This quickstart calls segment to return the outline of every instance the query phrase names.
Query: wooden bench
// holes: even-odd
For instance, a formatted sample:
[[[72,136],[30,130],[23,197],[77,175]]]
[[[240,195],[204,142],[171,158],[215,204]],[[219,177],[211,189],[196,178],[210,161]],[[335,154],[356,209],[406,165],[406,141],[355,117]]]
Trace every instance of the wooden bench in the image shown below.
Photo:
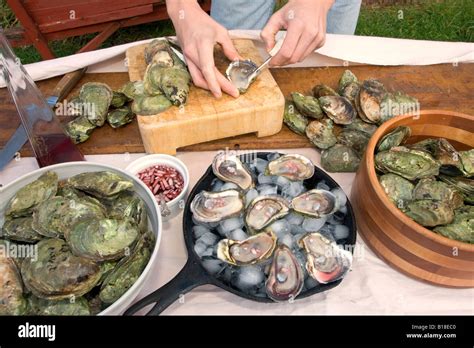
[[[14,27],[5,31],[13,47],[29,45],[33,45],[44,59],[51,59],[56,57],[47,43],[51,41],[60,40],[70,37],[94,33],[99,33],[77,52],[79,53],[96,49],[109,37],[120,28],[152,22],[168,18],[166,7],[163,0],[6,0],[21,24],[21,27]],[[200,0],[201,5],[205,11],[210,11],[210,0]]]

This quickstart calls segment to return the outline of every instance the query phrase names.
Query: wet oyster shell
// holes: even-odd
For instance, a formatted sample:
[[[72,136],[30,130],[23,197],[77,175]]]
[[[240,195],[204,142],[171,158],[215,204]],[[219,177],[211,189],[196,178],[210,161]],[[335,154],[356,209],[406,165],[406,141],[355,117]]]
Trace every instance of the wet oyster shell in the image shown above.
[[[339,96],[339,94],[330,87],[326,85],[322,84],[313,86],[312,93],[314,97],[319,99],[319,98],[327,96]]]
[[[460,151],[459,154],[464,171],[465,175],[469,177],[474,175],[474,149],[472,149],[468,151]]]
[[[111,106],[115,108],[119,108],[124,106],[130,100],[124,93],[117,91],[113,91],[113,96],[111,102]]]
[[[61,239],[53,239],[45,239],[37,243],[37,254],[36,258],[29,258],[24,260],[21,267],[22,278],[25,285],[35,296],[46,299],[57,300],[81,296],[87,293],[96,285],[100,278],[100,267],[93,261],[73,255],[65,241]]]
[[[453,177],[441,174],[438,177],[440,180],[448,184],[454,188],[461,193],[466,203],[470,204],[474,204],[474,179],[472,179],[461,177]]]
[[[318,189],[314,189],[305,192],[302,194],[294,198],[291,202],[291,208],[296,212],[300,214],[317,218],[327,216],[333,213],[338,210],[339,206],[337,199],[335,195],[329,191]]]
[[[344,97],[349,100],[354,107],[355,109],[355,104],[356,98],[358,98],[360,90],[360,83],[356,82],[352,82],[347,85],[343,88],[341,92],[341,96]]]
[[[321,164],[324,169],[329,172],[356,172],[360,163],[360,159],[356,151],[350,147],[345,145],[340,144],[336,144],[328,149],[322,151],[321,156]]]
[[[399,146],[405,142],[411,135],[411,128],[404,126],[399,126],[393,130],[383,136],[379,141],[376,147],[377,152],[390,150],[393,147]]]
[[[194,219],[200,222],[218,222],[224,219],[239,216],[242,212],[244,208],[244,203],[239,191],[233,190],[225,190],[227,191],[215,192],[211,192],[203,191],[197,194],[191,203],[190,208],[193,214]]]
[[[133,182],[113,172],[107,171],[100,171],[96,172],[90,172],[78,174],[67,179],[67,184],[72,187],[90,194],[98,198],[111,197],[121,192],[133,189]]]
[[[286,125],[293,131],[298,134],[303,135],[305,134],[305,130],[308,124],[308,119],[299,112],[294,104],[294,103],[286,101],[285,108],[283,120]]]
[[[332,147],[338,141],[334,133],[334,126],[332,120],[327,118],[320,121],[319,120],[315,120],[309,123],[305,131],[307,137],[314,145],[320,149],[326,149]]]
[[[339,81],[338,86],[338,93],[342,95],[345,88],[347,86],[350,84],[356,84],[358,83],[358,79],[357,78],[353,73],[353,72],[349,70],[345,70],[342,75]]]
[[[50,300],[39,298],[33,295],[28,297],[28,301],[29,315],[52,316],[86,316],[91,315],[89,305],[86,299],[82,297],[75,298],[71,298],[60,300]]]
[[[283,217],[289,213],[289,205],[286,200],[279,196],[259,196],[251,201],[246,211],[245,222],[250,231],[260,231],[274,221]]]
[[[132,219],[134,223],[138,226],[141,232],[146,232],[148,225],[148,217],[146,207],[143,201],[136,193],[132,192],[124,192],[120,194],[119,193],[118,197],[111,202],[108,202],[107,213],[108,217],[114,219],[121,219],[128,218]]]
[[[112,128],[118,128],[123,126],[131,122],[132,122],[135,117],[135,115],[128,106],[127,106],[112,110],[107,114],[107,121]]]
[[[301,155],[293,154],[287,154],[289,155],[284,155],[274,160],[269,162],[264,175],[271,175],[282,176],[290,180],[294,181],[298,181],[305,180],[311,178],[314,174],[315,169],[313,162],[306,157]]]
[[[376,131],[378,127],[377,125],[365,122],[361,119],[360,118],[356,118],[351,124],[345,126],[345,129],[352,129],[360,131],[365,133],[370,137]]]
[[[388,93],[384,96],[380,104],[381,111],[381,115],[380,124],[394,117],[404,114],[411,114],[415,116],[419,114],[419,109],[420,109],[418,100],[401,92],[397,92],[393,94]]]
[[[97,126],[91,123],[90,123],[87,116],[80,116],[75,119],[67,123],[65,127],[65,132],[71,139],[74,144],[78,144],[87,141],[95,128]]]
[[[79,96],[81,100],[87,107],[88,112],[87,117],[90,123],[96,126],[100,127],[104,125],[109,107],[110,107],[113,96],[113,92],[110,87],[105,84],[96,82],[90,82],[83,85],[80,91]]]
[[[217,154],[214,158],[212,165],[212,169],[214,174],[220,179],[226,182],[230,182],[235,184],[243,190],[247,190],[254,186],[253,178],[251,173],[247,166],[241,162],[241,160],[235,155],[224,151]]]
[[[312,96],[305,96],[302,94],[294,91],[291,95],[294,104],[300,113],[304,116],[317,119],[320,119],[324,117],[324,114],[319,104],[318,99]]]
[[[357,115],[356,111],[349,100],[343,97],[339,96],[327,96],[319,98],[319,102],[321,107],[329,118],[331,118],[336,124],[347,125],[353,122]]]
[[[12,199],[11,199],[6,208],[6,216],[15,217],[27,216],[27,215],[31,214],[32,210],[35,206],[43,201],[48,199],[56,194],[58,187],[58,177],[56,173],[48,171],[43,174],[36,180],[20,188]]]
[[[413,199],[418,200],[427,199],[439,201],[445,201],[454,209],[461,207],[463,204],[463,198],[461,194],[456,190],[452,188],[447,184],[441,181],[438,181],[433,178],[424,178],[419,180],[413,191]]]
[[[413,219],[416,222],[423,226],[432,227],[439,225],[443,225],[448,224],[452,222],[454,217],[454,213],[452,208],[447,202],[443,201],[437,201],[426,199],[422,200],[418,200],[411,202],[407,204],[406,215]]]
[[[273,259],[265,286],[268,297],[277,302],[286,301],[296,298],[303,288],[304,280],[304,273],[298,261],[290,249],[285,245],[279,245],[274,252]]]
[[[467,243],[474,243],[474,219],[467,219],[458,222],[454,222],[450,224],[442,226],[438,226],[433,229],[433,231],[445,237]]]
[[[130,81],[123,85],[119,90],[119,92],[124,94],[129,100],[133,100],[138,96],[144,95],[145,94],[144,83],[143,81]]]
[[[154,96],[147,96],[141,95],[135,97],[134,101],[131,108],[133,113],[142,116],[149,116],[158,114],[165,111],[172,105],[166,96],[162,95]]]
[[[381,185],[388,197],[398,208],[403,210],[405,208],[406,204],[413,200],[413,193],[414,186],[411,182],[404,178],[398,175],[391,173],[380,176],[379,181]]]
[[[228,239],[222,239],[217,246],[217,257],[224,262],[234,265],[250,265],[265,261],[271,257],[276,247],[277,239],[273,232],[262,232],[241,241],[236,241]]]
[[[366,133],[357,130],[351,129],[344,129],[337,135],[337,142],[352,148],[356,151],[359,157],[362,157],[364,153],[370,138]]]
[[[0,237],[14,241],[28,243],[35,243],[44,238],[43,236],[38,233],[32,228],[33,217],[21,217],[19,218],[11,219],[7,219],[4,224],[1,230]]]
[[[26,314],[26,301],[23,295],[23,287],[21,277],[17,265],[13,259],[7,256],[7,255],[4,249],[0,254],[0,315],[22,315]],[[0,247],[8,248],[9,242],[0,240]]]
[[[377,80],[370,79],[363,82],[360,89],[359,96],[356,101],[360,107],[359,115],[365,122],[372,123],[380,123],[382,119],[381,103],[387,92],[386,91],[384,86]]]

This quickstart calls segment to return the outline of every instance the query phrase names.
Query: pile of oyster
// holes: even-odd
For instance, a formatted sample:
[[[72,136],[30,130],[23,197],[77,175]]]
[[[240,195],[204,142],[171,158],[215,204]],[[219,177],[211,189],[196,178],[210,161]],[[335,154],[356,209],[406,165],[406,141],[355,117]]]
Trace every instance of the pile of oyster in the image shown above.
[[[445,138],[429,138],[416,143],[410,144],[405,143],[411,134],[411,128],[403,126],[399,126],[384,136],[377,145],[375,159],[376,170],[380,173],[379,182],[390,199],[401,211],[421,225],[432,228],[434,232],[451,239],[474,244],[474,149],[466,151],[457,151]]]
[[[61,182],[55,172],[46,172],[41,177],[20,189],[8,203],[0,236],[1,249],[0,258],[0,315],[84,315],[97,314],[119,299],[136,281],[149,261],[155,242],[153,233],[148,230],[148,219],[144,202],[133,191],[133,183],[112,172],[103,171],[79,174]],[[31,250],[22,254],[19,250]]]
[[[414,98],[400,92],[389,93],[380,81],[370,79],[360,82],[350,70],[345,70],[339,82],[337,92],[327,85],[316,85],[312,90],[312,95],[306,96],[297,92],[291,93],[291,100],[287,101],[284,114],[284,123],[293,131],[308,138],[315,147],[321,150],[321,165],[328,172],[353,172],[357,170],[368,142],[379,125],[391,118],[402,114],[417,113],[419,109],[418,101]]]
[[[94,129],[103,126],[106,120],[112,128],[117,128],[132,122],[136,115],[146,116],[161,113],[173,105],[180,106],[185,104],[188,96],[191,77],[184,62],[177,56],[166,39],[152,40],[145,50],[145,59],[147,67],[143,81],[128,82],[117,91],[113,91],[109,86],[103,83],[93,82],[84,84],[81,89],[79,95],[71,100],[73,115],[78,117],[68,123],[65,127],[66,132],[75,143],[81,143],[87,140]]]
[[[214,159],[212,166],[215,177],[209,191],[202,191],[195,196],[190,207],[193,214],[195,243],[194,250],[209,273],[216,276],[225,283],[250,295],[269,298],[275,301],[286,301],[294,299],[299,293],[313,288],[318,285],[333,282],[345,276],[352,264],[352,253],[342,248],[351,233],[344,223],[347,212],[347,197],[340,188],[332,189],[323,181],[308,189],[303,181],[312,177],[315,170],[313,163],[306,157],[294,154],[280,156],[277,152],[270,154],[266,160],[262,158],[248,159],[248,163],[241,161],[239,157],[229,153],[220,153]]]

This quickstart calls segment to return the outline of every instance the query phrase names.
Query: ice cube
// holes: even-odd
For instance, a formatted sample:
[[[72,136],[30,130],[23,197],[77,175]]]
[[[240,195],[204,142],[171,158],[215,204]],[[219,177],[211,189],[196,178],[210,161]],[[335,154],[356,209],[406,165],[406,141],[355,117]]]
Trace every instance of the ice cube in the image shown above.
[[[208,246],[212,246],[216,244],[218,239],[218,238],[215,234],[211,232],[208,232],[203,235],[197,240],[197,243],[202,243]]]
[[[201,257],[209,256],[213,256],[214,252],[214,248],[215,247],[211,246],[209,247],[203,252]]]
[[[301,225],[291,225],[291,233],[294,235],[301,235],[307,233]]]
[[[339,206],[345,206],[347,201],[347,197],[343,190],[340,188],[336,188],[330,191],[336,196],[337,200]]]
[[[212,189],[213,192],[217,192],[222,190],[222,186],[224,185],[224,182],[216,178],[212,181],[211,185]]]
[[[193,227],[193,233],[195,238],[198,239],[203,235],[211,231],[206,227],[201,225],[196,225],[194,226]]]
[[[258,173],[264,173],[267,167],[268,163],[269,162],[261,158],[256,158],[254,164],[255,162],[256,171],[257,169]]]
[[[258,183],[261,185],[268,184],[272,184],[273,182],[273,176],[269,176],[262,173],[258,175]]]
[[[220,271],[221,271],[224,265],[223,266],[223,262],[217,259],[204,259],[206,260],[202,260],[202,264],[205,269],[212,275],[216,274]]]
[[[291,181],[288,179],[282,176],[274,176],[273,178],[273,182],[277,185],[283,189],[291,184]]]
[[[346,239],[349,235],[349,228],[346,226],[341,224],[339,225],[335,225],[334,232],[333,230],[333,235],[336,240]]]
[[[207,245],[201,242],[195,243],[194,250],[199,257],[202,258],[207,248]]]
[[[344,205],[339,208],[339,212],[340,212],[345,215],[346,213],[347,215],[347,205]]]
[[[231,218],[221,221],[219,225],[218,230],[221,235],[226,235],[232,231],[238,229],[242,228],[244,225],[243,219],[240,217],[233,217],[235,218]]]
[[[248,236],[243,230],[239,228],[239,229],[234,230],[229,234],[229,238],[233,240],[240,241],[244,240],[248,238]]]
[[[327,190],[328,190],[329,192],[330,188],[324,180],[321,181],[317,183],[319,184],[316,185],[316,189]]]
[[[242,289],[247,289],[258,285],[264,281],[264,273],[262,269],[258,266],[251,265],[253,266],[246,266],[240,267],[237,282],[237,286]]]
[[[258,192],[259,190],[259,195],[276,195],[278,191],[278,190],[277,186],[273,185],[261,185],[257,187]]]
[[[240,188],[236,185],[236,184],[228,182],[224,184],[223,184],[220,190],[223,191],[228,190],[232,190],[230,189],[235,190]]]
[[[326,217],[321,217],[323,218],[305,218],[302,224],[303,229],[307,232],[316,232],[320,230],[324,225],[327,219]]]
[[[293,236],[289,233],[288,233],[279,238],[279,242],[282,244],[285,244],[288,248],[292,249],[294,245],[294,241]]]
[[[287,220],[289,224],[294,225],[301,225],[304,219],[304,217],[300,214],[293,212],[286,216],[286,220]]]
[[[272,161],[279,158],[280,156],[280,154],[275,152],[273,153],[271,153],[267,155],[267,157],[268,161]]]
[[[302,182],[298,181],[294,182],[290,182],[286,187],[282,188],[282,194],[284,197],[293,198],[299,195],[305,191],[305,188]]]
[[[287,220],[281,219],[283,220],[278,220],[273,223],[270,225],[270,229],[274,232],[277,237],[280,238],[289,233],[290,233],[290,226]]]
[[[245,202],[246,206],[248,206],[252,200],[258,197],[258,191],[256,189],[252,188],[253,189],[248,190],[245,196]]]

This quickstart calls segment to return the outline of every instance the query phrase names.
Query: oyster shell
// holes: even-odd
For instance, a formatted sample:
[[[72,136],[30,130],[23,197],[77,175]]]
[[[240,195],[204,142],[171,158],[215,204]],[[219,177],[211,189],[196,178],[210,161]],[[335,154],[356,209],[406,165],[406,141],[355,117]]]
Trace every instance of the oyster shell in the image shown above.
[[[289,213],[289,206],[287,201],[279,196],[259,196],[252,200],[247,209],[245,217],[245,222],[250,231],[260,231],[274,221],[283,217]]]
[[[357,116],[357,114],[354,108],[349,100],[343,97],[339,96],[327,96],[319,98],[319,102],[321,107],[327,115],[330,118],[337,124],[346,125],[352,123]]]
[[[461,207],[463,204],[463,198],[461,194],[456,190],[452,188],[447,184],[441,181],[438,181],[433,178],[424,178],[419,180],[413,191],[413,199],[418,200],[427,199],[439,201],[445,201],[454,209]]]
[[[19,271],[15,262],[12,258],[8,257],[5,251],[1,252],[0,253],[0,315],[22,315],[26,314],[26,301],[23,295],[23,286]],[[7,247],[9,243],[5,241],[0,240],[0,245]]]
[[[341,96],[344,97],[349,100],[354,107],[356,107],[355,104],[356,99],[359,95],[360,91],[360,83],[356,82],[353,82],[348,84],[343,88],[341,92]]]
[[[403,210],[405,208],[406,204],[413,200],[413,193],[414,186],[411,182],[404,178],[398,175],[391,173],[380,176],[379,181],[381,185],[388,197],[398,208]]]
[[[1,231],[0,237],[3,238],[19,242],[30,243],[35,243],[44,238],[32,228],[33,217],[21,217],[19,218],[11,219],[7,219],[4,224]]]
[[[393,130],[383,136],[379,141],[376,147],[377,152],[390,150],[393,147],[399,146],[405,142],[411,135],[411,128],[404,126],[399,126]]]
[[[350,269],[352,264],[352,254],[348,251],[339,248],[335,242],[316,232],[308,234],[299,241],[299,246],[305,250],[307,258],[306,268],[310,276],[320,283],[324,284],[332,282],[343,278]]]
[[[383,98],[380,104],[381,112],[381,117],[380,124],[392,118],[404,114],[419,115],[419,103],[417,99],[413,97],[407,95],[400,92],[396,92],[395,94],[387,93]]]
[[[468,243],[474,243],[474,206],[463,206],[455,210],[455,214],[453,222],[450,224],[442,226],[438,226],[434,228],[434,232],[442,235],[448,238]]]
[[[121,192],[131,190],[133,187],[133,182],[113,172],[107,171],[100,171],[96,172],[90,172],[78,174],[67,179],[67,184],[72,187],[90,194],[98,198],[105,198],[113,196]]]
[[[426,199],[422,200],[418,200],[411,202],[407,204],[406,215],[413,219],[413,220],[421,225],[431,227],[448,224],[452,222],[454,217],[454,213],[452,208],[448,202],[442,201],[437,201]]]
[[[347,86],[350,84],[358,83],[358,79],[357,78],[353,73],[353,72],[349,70],[345,70],[342,75],[339,81],[338,86],[338,91],[340,95],[342,95],[345,88]]]
[[[145,94],[144,83],[143,81],[130,81],[125,84],[119,89],[119,92],[123,93],[129,100],[133,100],[138,96],[143,95]]]
[[[72,229],[64,231],[64,235],[72,251],[76,255],[96,261],[116,260],[122,257],[129,252],[139,236],[139,232],[137,226],[129,219],[118,220],[114,219],[95,218],[90,220],[85,220],[74,225]]]
[[[340,144],[336,144],[328,149],[323,150],[321,154],[321,164],[324,169],[329,172],[355,172],[360,164],[360,159],[356,151],[350,147],[345,145]]]
[[[285,108],[283,119],[284,123],[292,130],[296,133],[301,135],[305,135],[305,130],[308,124],[308,119],[299,112],[294,104],[294,103],[286,101]]]
[[[365,133],[370,136],[377,130],[378,126],[374,124],[364,122],[361,118],[357,118],[350,124],[345,126],[345,129],[352,129],[360,131]]]
[[[351,129],[344,129],[337,135],[337,142],[352,148],[356,151],[359,157],[362,157],[364,153],[370,138],[366,133],[357,130]]]
[[[339,96],[337,92],[332,89],[332,88],[328,86],[323,84],[319,84],[319,85],[314,86],[312,90],[312,93],[315,98],[320,98],[326,96]]]
[[[87,107],[88,112],[87,117],[90,123],[94,125],[99,127],[104,125],[109,107],[110,107],[113,96],[113,92],[110,87],[105,84],[96,82],[90,82],[83,85],[80,91],[79,96],[81,100]]]
[[[304,116],[317,119],[320,119],[324,117],[324,114],[319,104],[318,99],[312,96],[305,96],[302,94],[294,91],[291,95],[294,104],[300,113]]]
[[[337,199],[335,195],[329,191],[318,189],[313,189],[306,192],[294,198],[291,202],[291,207],[294,211],[303,215],[309,216],[317,218],[323,217],[331,214],[338,210],[339,206]]]
[[[100,278],[100,267],[93,261],[72,254],[67,244],[63,239],[45,239],[37,243],[37,254],[36,258],[28,258],[23,261],[21,268],[22,279],[26,287],[37,297],[54,300],[59,300],[69,298],[72,296],[77,297],[84,295],[88,292],[96,285]]]
[[[120,108],[124,106],[130,100],[124,93],[117,91],[113,91],[113,94],[111,103],[110,107],[111,106],[115,108]]]
[[[306,128],[305,134],[313,144],[320,149],[326,149],[333,146],[338,141],[333,131],[334,128],[332,120],[326,118],[320,121],[318,120],[311,121]]]
[[[12,199],[11,199],[6,208],[6,216],[14,217],[18,217],[30,215],[35,206],[43,201],[48,199],[56,194],[58,187],[58,177],[56,173],[48,171],[43,174],[36,180],[20,188]]]
[[[136,96],[132,105],[132,113],[142,116],[149,116],[158,114],[165,111],[172,105],[170,101],[163,95],[153,96],[149,96],[139,95],[141,96]]]
[[[468,151],[460,151],[459,154],[463,167],[465,175],[471,177],[469,176],[474,176],[474,149],[472,149]]]
[[[439,174],[440,163],[435,160],[426,152],[407,148],[401,146],[392,148],[388,151],[383,151],[376,154],[375,159],[375,165],[378,170],[384,173],[392,172],[409,180],[414,180],[435,175],[435,176]]]
[[[128,106],[126,106],[113,110],[111,110],[107,115],[107,121],[113,129],[114,128],[118,128],[132,122],[135,117],[135,115]]]
[[[273,259],[265,286],[267,295],[273,300],[278,302],[291,300],[298,296],[303,287],[304,281],[304,276],[303,271],[298,261],[289,248],[285,245],[279,245],[276,249],[274,253]]]
[[[29,315],[63,316],[84,316],[91,315],[89,305],[86,299],[82,297],[72,299],[54,300],[50,300],[39,298],[33,295],[28,298]]]
[[[293,154],[287,154],[289,155],[284,155],[274,160],[269,162],[266,170],[264,175],[273,175],[286,177],[288,179],[294,181],[299,181],[311,178],[314,174],[315,169],[313,163],[308,158],[301,155]]]
[[[136,194],[132,192],[122,192],[107,208],[107,214],[109,218],[116,219],[121,219],[128,218],[132,219],[134,223],[138,226],[141,232],[145,232],[148,227],[148,217],[146,208],[145,204],[141,198]]]
[[[241,214],[244,208],[244,203],[240,194],[239,191],[233,190],[225,190],[227,191],[215,192],[211,192],[203,191],[197,194],[191,203],[190,208],[193,214],[194,219],[200,222],[218,222],[224,219],[237,216]]]
[[[96,126],[90,122],[87,116],[80,116],[66,124],[65,129],[66,134],[69,136],[74,144],[78,144],[84,142],[89,139],[89,138]]]
[[[440,180],[450,185],[461,193],[466,203],[470,204],[474,204],[474,179],[472,179],[461,177],[453,177],[441,174],[438,177]]]
[[[222,239],[217,245],[217,257],[221,260],[233,265],[250,265],[265,261],[271,257],[275,249],[277,240],[276,236],[271,232],[262,232],[241,241],[236,241],[228,239]]]
[[[214,174],[220,179],[224,181],[233,183],[240,187],[243,190],[247,190],[254,185],[252,176],[249,170],[240,160],[237,156],[223,151],[217,154],[214,158],[212,165],[212,169]]]
[[[365,122],[372,123],[380,123],[382,119],[381,103],[387,92],[386,91],[384,86],[377,80],[370,79],[363,82],[361,86],[359,96],[356,101],[360,107],[360,111],[359,115]]]

